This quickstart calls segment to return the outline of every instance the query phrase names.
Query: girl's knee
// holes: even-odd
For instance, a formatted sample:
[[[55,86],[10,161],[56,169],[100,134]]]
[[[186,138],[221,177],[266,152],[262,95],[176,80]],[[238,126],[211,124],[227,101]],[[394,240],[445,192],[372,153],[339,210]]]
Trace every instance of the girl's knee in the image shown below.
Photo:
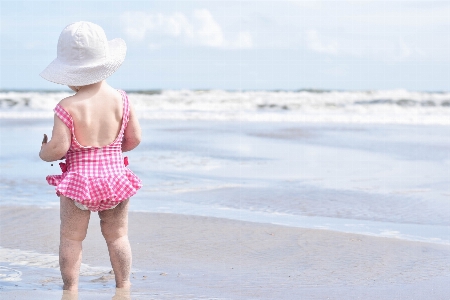
[[[90,216],[90,211],[83,211],[76,207],[73,200],[64,196],[61,196],[60,217],[61,222],[60,229],[61,238],[67,239],[75,241],[82,241],[85,239],[87,232]]]
[[[120,222],[118,223],[101,220],[100,223],[101,227],[101,231],[107,243],[112,242],[120,238],[128,235],[128,231],[127,224],[121,224]]]
[[[73,230],[69,230],[62,228],[60,233],[61,239],[65,239],[73,241],[77,241],[82,242],[85,238],[87,234],[87,230],[79,230],[77,231]]]
[[[107,242],[111,242],[128,235],[128,218],[127,211],[122,209],[124,207],[117,207],[112,210],[108,210],[99,212],[101,231],[104,237]],[[123,204],[121,203],[119,206]]]

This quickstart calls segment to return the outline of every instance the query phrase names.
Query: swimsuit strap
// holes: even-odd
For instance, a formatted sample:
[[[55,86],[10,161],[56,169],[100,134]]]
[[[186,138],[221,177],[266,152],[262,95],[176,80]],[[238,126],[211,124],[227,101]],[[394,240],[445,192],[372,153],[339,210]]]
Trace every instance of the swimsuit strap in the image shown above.
[[[73,120],[70,114],[58,103],[56,107],[54,109],[55,114],[60,118],[63,122],[71,131],[72,133],[73,125]]]
[[[125,91],[121,90],[118,90],[121,92],[123,101],[123,113],[122,128],[121,128],[123,133],[124,132],[129,120],[130,113],[129,102],[128,97]]]

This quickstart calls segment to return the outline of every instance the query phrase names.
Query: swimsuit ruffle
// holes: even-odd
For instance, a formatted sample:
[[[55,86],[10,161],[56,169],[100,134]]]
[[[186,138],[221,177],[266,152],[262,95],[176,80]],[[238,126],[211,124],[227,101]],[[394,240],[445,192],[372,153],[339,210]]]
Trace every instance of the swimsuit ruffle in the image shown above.
[[[107,177],[87,177],[77,173],[69,171],[65,172],[61,175],[50,175],[45,178],[50,185],[56,186],[56,193],[59,197],[61,194],[78,202],[88,207],[92,211],[104,210],[108,207],[113,206],[127,199],[136,194],[138,189],[142,188],[142,181],[130,170],[126,167],[124,173]]]

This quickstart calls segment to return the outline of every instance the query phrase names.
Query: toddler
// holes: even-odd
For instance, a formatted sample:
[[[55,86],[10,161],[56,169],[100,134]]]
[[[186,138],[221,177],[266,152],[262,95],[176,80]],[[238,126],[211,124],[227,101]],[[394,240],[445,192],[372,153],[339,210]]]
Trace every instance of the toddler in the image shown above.
[[[131,250],[128,238],[128,212],[129,200],[142,186],[140,179],[127,168],[128,160],[122,153],[133,149],[140,143],[141,131],[137,118],[125,92],[111,87],[104,81],[123,63],[126,53],[126,43],[119,38],[108,41],[102,28],[94,23],[82,21],[73,23],[64,28],[59,37],[57,48],[57,58],[40,74],[43,78],[52,82],[69,86],[76,94],[60,101],[54,109],[55,115],[51,141],[45,134],[39,155],[42,160],[50,162],[65,158],[65,163],[60,163],[62,174],[46,176],[48,183],[56,187],[56,193],[60,198],[60,216],[61,220],[60,233],[59,262],[65,291],[77,291],[79,272],[82,255],[82,242],[86,235],[91,211],[99,213],[101,230],[107,244],[117,288],[130,289]]]

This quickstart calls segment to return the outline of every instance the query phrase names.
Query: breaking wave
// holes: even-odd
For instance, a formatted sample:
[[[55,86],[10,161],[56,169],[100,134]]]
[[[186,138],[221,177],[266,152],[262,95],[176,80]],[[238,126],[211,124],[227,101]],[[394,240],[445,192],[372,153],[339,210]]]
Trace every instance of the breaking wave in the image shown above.
[[[288,91],[235,91],[213,90],[155,90],[151,91],[126,91],[140,118],[148,119],[207,120],[229,120],[275,122],[281,121],[292,122],[332,122],[355,123],[390,123],[413,124],[437,124],[450,125],[450,93],[414,92],[403,90],[345,91],[310,90]],[[34,92],[0,91],[0,118],[51,118],[53,114],[52,110],[60,100],[73,94],[68,92]]]

